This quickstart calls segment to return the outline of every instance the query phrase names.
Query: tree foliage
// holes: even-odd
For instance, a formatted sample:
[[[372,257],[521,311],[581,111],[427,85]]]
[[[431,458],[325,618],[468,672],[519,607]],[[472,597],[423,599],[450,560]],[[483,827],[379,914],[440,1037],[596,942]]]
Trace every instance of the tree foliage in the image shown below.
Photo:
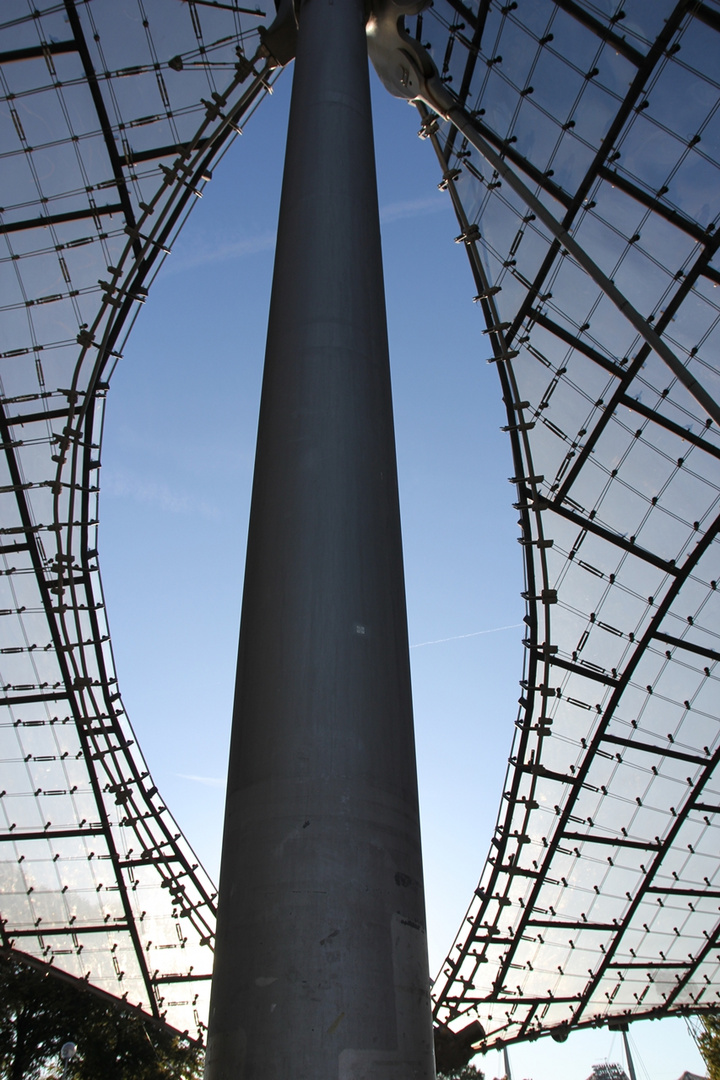
[[[14,958],[0,956],[0,1080],[40,1080],[42,1076],[62,1075],[59,1053],[64,1042],[73,1041],[79,1049],[68,1070],[68,1076],[74,1080],[184,1080],[199,1080],[202,1054],[199,1048],[168,1030],[146,1022],[138,1015],[106,1002],[88,990],[23,965]]]
[[[720,1080],[720,1014],[707,1014],[700,1017],[701,1029],[698,1039],[698,1046],[707,1067],[709,1080]]]
[[[442,1073],[438,1073],[438,1080],[484,1080],[484,1073],[480,1071],[477,1067],[471,1064],[467,1064],[461,1068]]]

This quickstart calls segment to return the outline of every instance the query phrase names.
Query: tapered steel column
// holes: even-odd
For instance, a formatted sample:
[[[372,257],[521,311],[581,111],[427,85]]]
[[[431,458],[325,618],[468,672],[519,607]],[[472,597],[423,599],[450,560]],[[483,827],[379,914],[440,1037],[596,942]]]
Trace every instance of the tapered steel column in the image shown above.
[[[219,917],[206,1075],[211,1080],[427,1080],[434,1075],[403,572],[363,0],[305,0],[301,12],[265,367],[245,581],[219,900]]]

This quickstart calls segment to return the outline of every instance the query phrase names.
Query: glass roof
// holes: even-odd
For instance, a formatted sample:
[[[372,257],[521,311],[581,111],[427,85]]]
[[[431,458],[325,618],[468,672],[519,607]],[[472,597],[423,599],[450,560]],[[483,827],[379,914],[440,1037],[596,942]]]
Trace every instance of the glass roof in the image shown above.
[[[461,133],[420,104],[421,122],[456,211],[485,325],[486,356],[495,365],[508,414],[525,569],[526,652],[516,729],[497,826],[477,890],[435,988],[437,1021],[457,1029],[479,1019],[491,1045],[603,1020],[718,1007],[720,868],[718,733],[720,440],[717,425],[693,388],[720,399],[718,257],[720,119],[716,56],[720,3],[659,0],[437,1],[406,28],[429,52],[467,125]],[[0,882],[3,945],[89,982],[196,1037],[207,1017],[215,893],[152,782],[123,709],[114,670],[95,548],[104,399],[127,333],[172,240],[233,135],[266,94],[277,71],[259,48],[259,15],[205,0],[67,1],[39,9],[24,0],[7,0],[2,11],[0,402],[3,478],[0,482]],[[586,252],[602,277],[581,268],[553,223]],[[653,345],[656,334],[684,370],[679,377]],[[503,173],[477,148],[486,145],[502,160]],[[620,291],[624,309],[601,283],[607,278]]]
[[[3,943],[117,996],[196,1038],[206,1024],[215,919],[215,892],[152,782],[125,714],[115,676],[96,547],[103,407],[110,374],[154,274],[216,159],[270,87],[273,73],[263,58],[253,70],[260,18],[219,7],[162,0],[49,5],[39,10],[22,0],[8,0],[2,10],[2,141],[0,422],[3,448],[0,487],[0,631],[0,884]]]
[[[488,327],[487,358],[498,365],[516,468],[518,514],[526,563],[526,654],[516,731],[500,813],[484,871],[450,955],[435,983],[436,1018],[456,1029],[479,1019],[491,1044],[606,1020],[718,1006],[718,811],[720,608],[717,593],[720,454],[717,423],[648,343],[653,330],[717,404],[720,388],[718,356],[718,87],[715,64],[720,16],[718,4],[519,3],[436,6],[423,17],[417,39],[428,42],[442,79],[459,97],[467,122],[512,172],[507,176],[449,124],[422,113],[450,188]],[[548,211],[641,316],[643,335],[545,222]]]

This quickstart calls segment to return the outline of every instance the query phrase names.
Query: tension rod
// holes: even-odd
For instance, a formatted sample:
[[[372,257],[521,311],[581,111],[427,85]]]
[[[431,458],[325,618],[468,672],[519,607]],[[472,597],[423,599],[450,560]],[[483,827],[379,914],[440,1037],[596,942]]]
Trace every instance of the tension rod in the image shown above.
[[[520,197],[553,236],[583,269],[630,323],[720,428],[720,406],[690,372],[658,333],[638,311],[574,238],[480,133],[469,114],[456,100],[441,81],[435,63],[421,44],[399,28],[396,11],[399,6],[397,0],[375,0],[374,13],[368,28],[369,53],[381,80],[392,95],[411,101],[421,101],[443,118],[449,121],[493,168],[501,179]],[[417,3],[405,3],[407,13],[418,8]]]

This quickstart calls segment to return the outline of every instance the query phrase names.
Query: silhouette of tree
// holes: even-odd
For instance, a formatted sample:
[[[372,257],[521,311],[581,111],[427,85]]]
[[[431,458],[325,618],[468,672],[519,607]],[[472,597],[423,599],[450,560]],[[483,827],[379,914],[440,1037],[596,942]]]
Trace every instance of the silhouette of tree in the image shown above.
[[[720,1080],[720,1014],[707,1014],[700,1017],[701,1029],[697,1039],[699,1049],[707,1067],[709,1080]]]
[[[203,1051],[165,1028],[150,1024],[137,1014],[104,1001],[89,990],[22,964],[15,957],[0,956],[0,1080],[37,1080],[54,1074],[61,1077],[60,1047],[70,1040],[78,1046],[77,1054],[69,1065],[67,1077],[78,1080],[200,1080]]]
[[[461,1067],[461,1068],[442,1073],[438,1073],[438,1080],[484,1080],[484,1073],[475,1066],[470,1064]]]

